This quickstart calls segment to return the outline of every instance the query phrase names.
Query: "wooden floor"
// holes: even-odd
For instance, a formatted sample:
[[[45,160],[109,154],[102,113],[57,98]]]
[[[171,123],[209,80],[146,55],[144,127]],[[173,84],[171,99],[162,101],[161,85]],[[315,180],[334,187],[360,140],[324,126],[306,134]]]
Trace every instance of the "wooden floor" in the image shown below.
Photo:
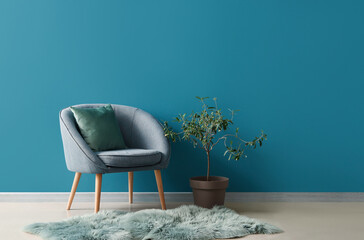
[[[259,219],[273,224],[285,230],[285,233],[273,235],[252,235],[239,239],[254,240],[318,240],[364,240],[364,203],[321,203],[304,203],[282,202],[268,203],[270,202],[258,203],[250,203],[227,203],[227,206],[246,216]],[[94,211],[94,204],[85,202],[75,202],[69,211],[64,210],[66,207],[66,203],[52,202],[28,203],[20,202],[16,203],[0,202],[0,239],[13,240],[23,240],[39,239],[41,238],[21,232],[22,227],[28,224],[36,222],[45,222],[62,220],[68,217],[90,213]],[[160,208],[160,203],[135,203],[131,205],[128,203],[101,203],[101,210],[110,209],[117,209],[131,211],[135,211],[148,208]],[[174,208],[184,203],[167,203],[167,208]]]

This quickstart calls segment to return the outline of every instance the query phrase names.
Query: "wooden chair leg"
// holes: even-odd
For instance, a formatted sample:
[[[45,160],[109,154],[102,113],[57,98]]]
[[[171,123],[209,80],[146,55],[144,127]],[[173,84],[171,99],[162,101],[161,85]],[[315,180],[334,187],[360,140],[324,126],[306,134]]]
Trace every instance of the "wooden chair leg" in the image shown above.
[[[102,174],[96,174],[95,185],[95,213],[97,213],[99,211],[100,205],[101,190],[102,180]]]
[[[128,178],[129,194],[129,202],[130,204],[133,203],[133,172],[128,172]]]
[[[158,189],[161,205],[163,210],[166,210],[166,206],[164,196],[163,185],[162,181],[161,174],[160,170],[154,170],[155,175]]]
[[[66,210],[70,210],[72,204],[77,188],[81,175],[81,173],[77,172],[76,171],[75,175],[71,191],[68,202]]]

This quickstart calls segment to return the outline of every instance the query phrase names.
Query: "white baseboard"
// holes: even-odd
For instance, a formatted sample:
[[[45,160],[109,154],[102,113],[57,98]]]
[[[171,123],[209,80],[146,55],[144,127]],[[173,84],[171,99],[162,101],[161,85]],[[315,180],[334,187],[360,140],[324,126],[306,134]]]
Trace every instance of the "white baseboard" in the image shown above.
[[[364,192],[228,192],[226,195],[226,202],[364,202]],[[66,202],[70,193],[66,192],[0,192],[0,202]],[[191,192],[165,192],[165,198],[167,202],[193,202],[193,197]],[[101,198],[103,202],[128,202],[128,192],[102,192]],[[159,202],[159,196],[157,192],[134,192],[134,202]],[[76,194],[74,201],[77,202],[94,202],[94,192],[80,192]]]

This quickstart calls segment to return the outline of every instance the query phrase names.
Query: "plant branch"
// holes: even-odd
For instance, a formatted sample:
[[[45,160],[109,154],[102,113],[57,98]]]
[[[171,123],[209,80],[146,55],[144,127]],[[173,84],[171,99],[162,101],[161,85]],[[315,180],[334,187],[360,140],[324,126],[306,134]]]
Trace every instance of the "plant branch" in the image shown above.
[[[209,177],[210,153],[217,144],[223,141],[224,145],[226,148],[224,155],[229,154],[229,159],[233,156],[235,160],[239,160],[241,156],[245,156],[243,154],[246,147],[255,147],[259,144],[261,147],[263,140],[267,139],[266,135],[263,131],[259,137],[255,137],[252,141],[246,141],[239,136],[239,129],[235,129],[235,134],[226,134],[218,138],[216,136],[221,132],[227,131],[231,125],[233,125],[234,116],[237,110],[228,109],[231,113],[231,117],[227,118],[223,115],[222,110],[218,108],[216,98],[213,98],[214,106],[210,106],[204,101],[209,98],[195,97],[202,103],[202,110],[199,112],[193,112],[188,115],[184,114],[178,114],[174,121],[179,122],[182,131],[178,132],[174,132],[172,128],[168,126],[168,122],[164,122],[163,128],[165,133],[165,136],[169,138],[174,142],[177,140],[180,141],[190,141],[194,146],[204,150],[207,154],[208,158],[208,175]],[[241,143],[234,146],[232,140],[228,146],[226,142],[228,138],[233,138]],[[218,139],[214,142],[214,138]]]

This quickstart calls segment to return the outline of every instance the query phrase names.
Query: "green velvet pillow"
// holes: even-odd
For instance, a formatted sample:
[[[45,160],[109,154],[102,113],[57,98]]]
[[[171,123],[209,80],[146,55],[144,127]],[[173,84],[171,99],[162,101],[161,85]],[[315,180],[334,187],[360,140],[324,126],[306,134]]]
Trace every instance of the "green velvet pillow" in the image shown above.
[[[88,108],[70,107],[73,113],[80,130],[81,134],[85,140],[92,149],[96,151],[112,150],[117,149],[124,149],[126,148],[121,132],[120,128],[115,117],[115,114],[110,104],[102,107],[96,108]]]

